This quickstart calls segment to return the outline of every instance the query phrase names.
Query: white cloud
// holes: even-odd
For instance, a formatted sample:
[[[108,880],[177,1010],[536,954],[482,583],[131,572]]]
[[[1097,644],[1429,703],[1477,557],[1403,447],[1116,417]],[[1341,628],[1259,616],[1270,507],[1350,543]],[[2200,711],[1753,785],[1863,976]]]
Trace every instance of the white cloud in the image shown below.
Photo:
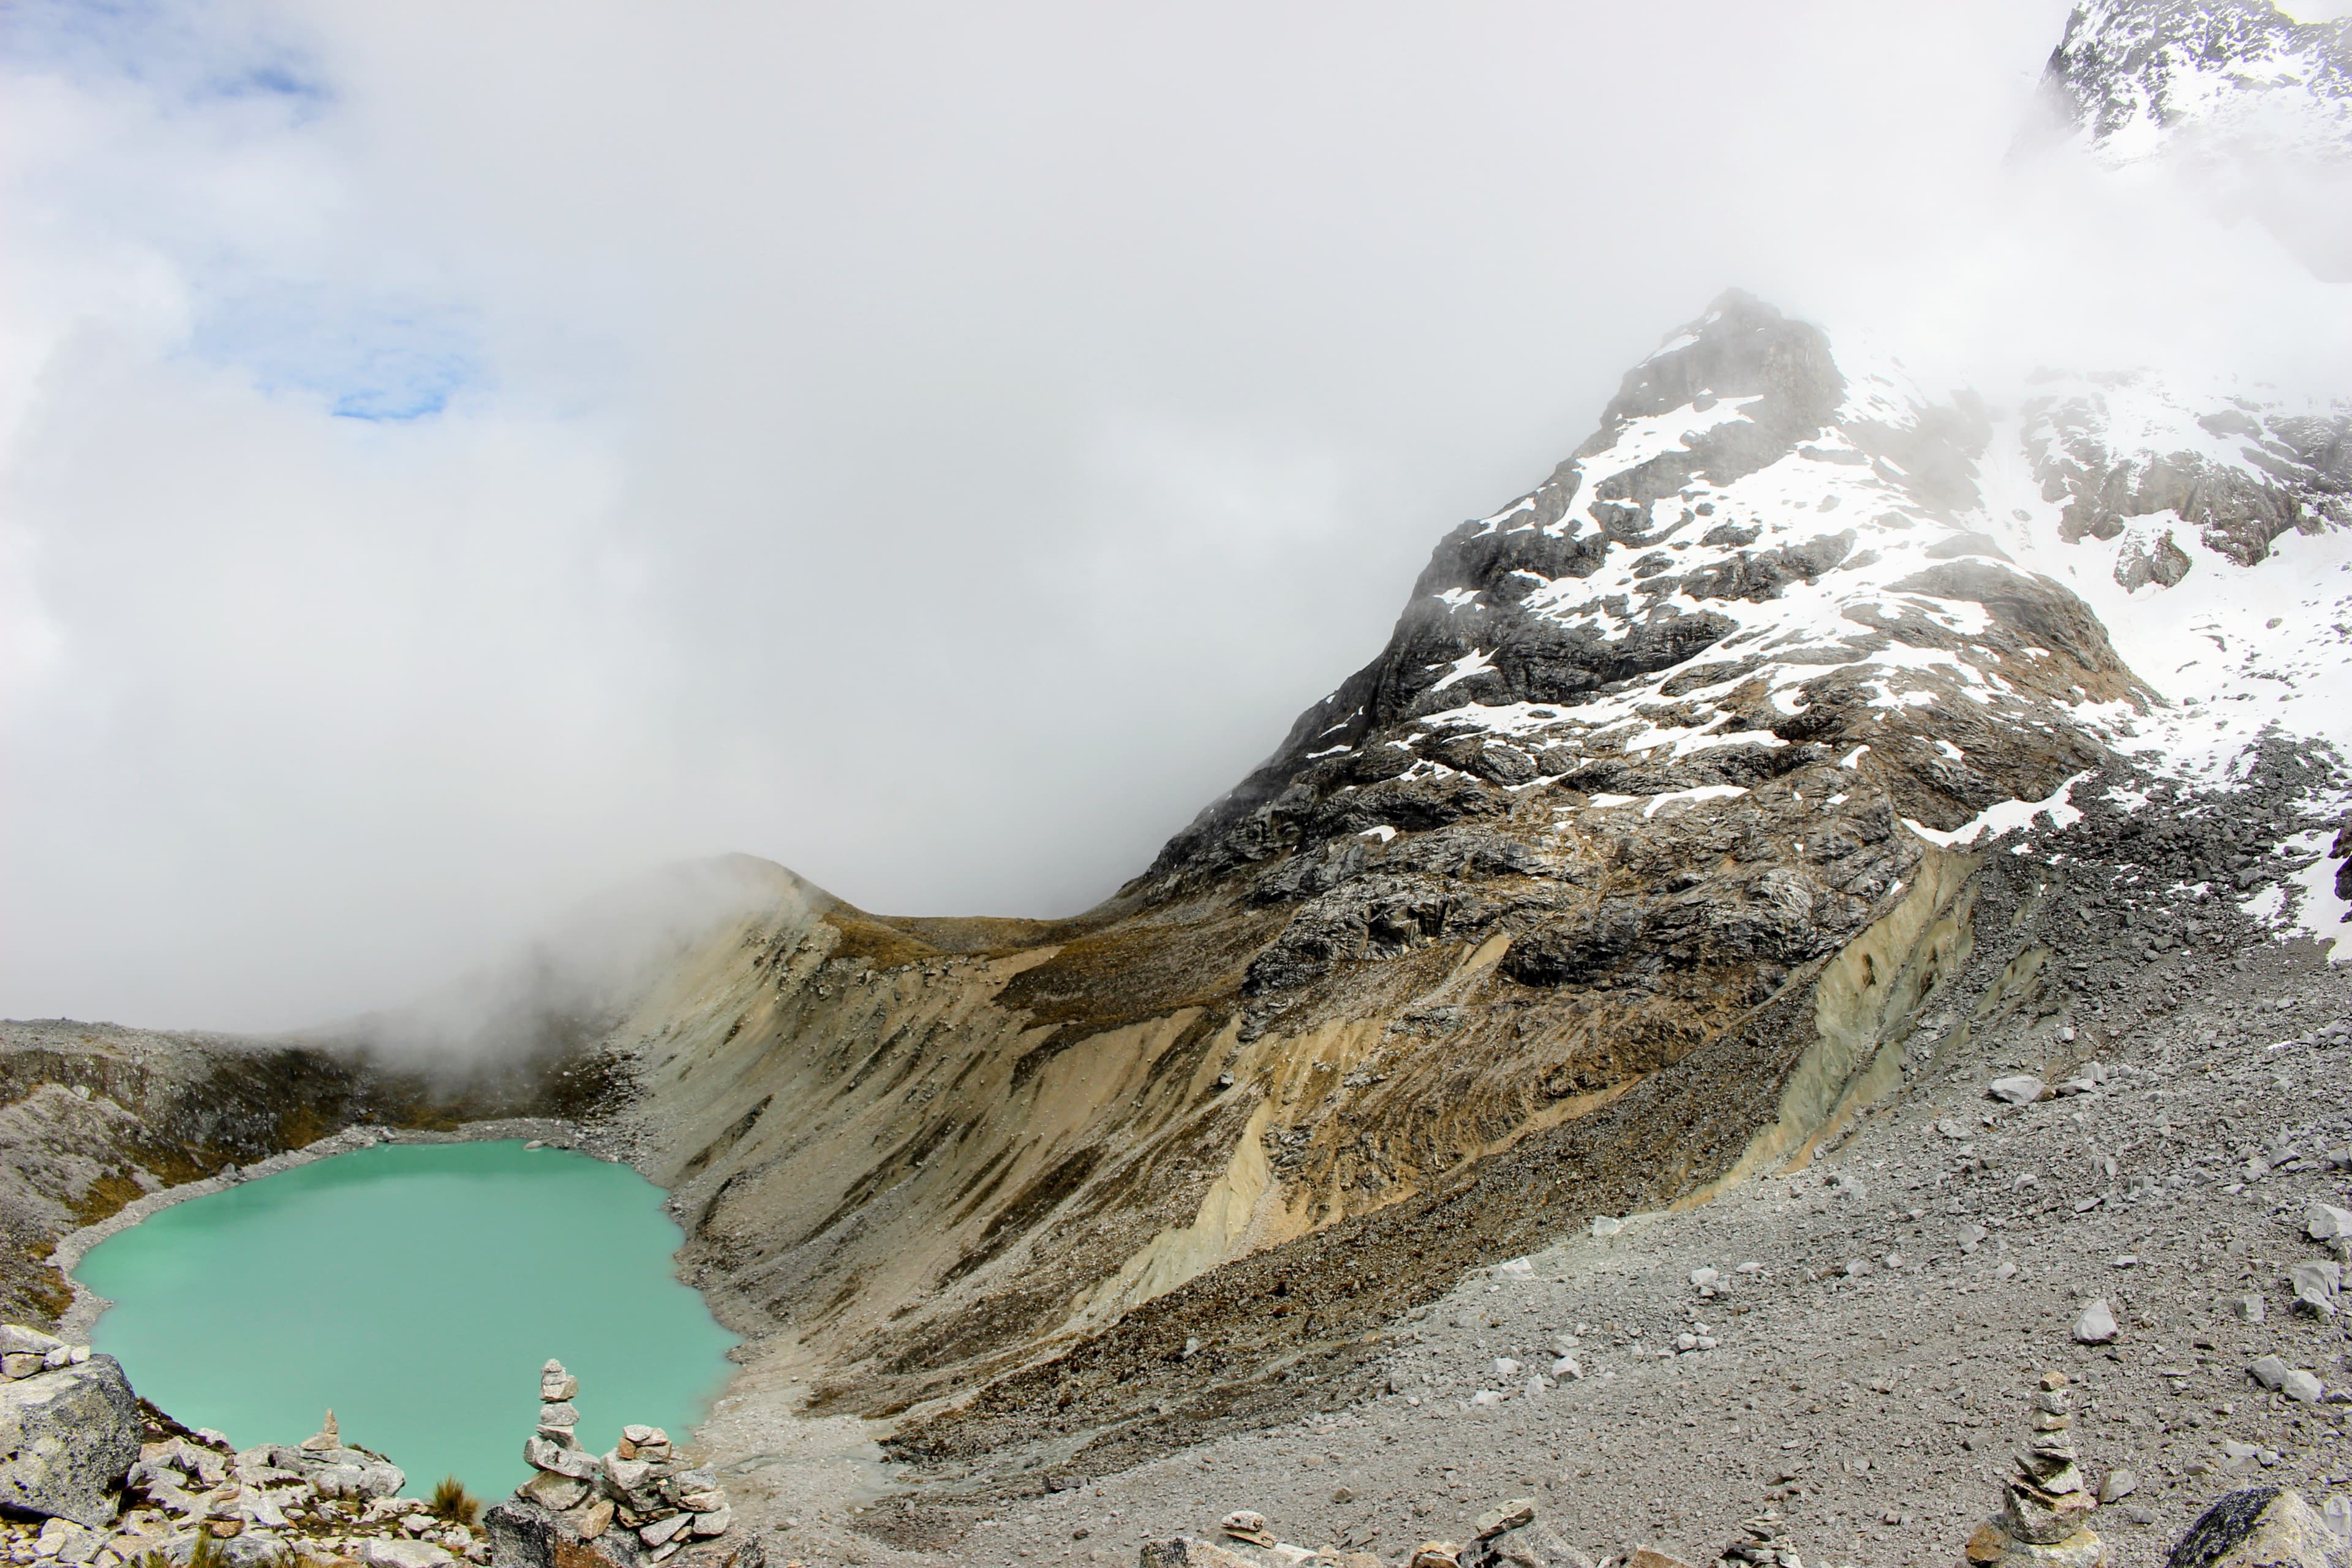
[[[2293,375],[2345,363],[2343,317],[2260,229],[2189,225],[2160,173],[2103,187],[2068,166],[2004,164],[2064,1],[1765,7],[1717,0],[1693,6],[1204,5],[1153,13],[1067,4],[789,7],[158,5],[100,33],[79,8],[33,9],[4,68],[15,134],[0,152],[13,241],[0,255],[0,745],[10,760],[0,847],[0,1009],[229,1026],[285,1025],[397,999],[587,890],[670,857],[737,848],[773,857],[870,908],[1056,913],[1101,897],[1276,742],[1296,711],[1375,651],[1438,533],[1526,487],[1583,437],[1623,369],[1728,283],[1881,331],[1955,374],[2023,357],[2179,354]]]

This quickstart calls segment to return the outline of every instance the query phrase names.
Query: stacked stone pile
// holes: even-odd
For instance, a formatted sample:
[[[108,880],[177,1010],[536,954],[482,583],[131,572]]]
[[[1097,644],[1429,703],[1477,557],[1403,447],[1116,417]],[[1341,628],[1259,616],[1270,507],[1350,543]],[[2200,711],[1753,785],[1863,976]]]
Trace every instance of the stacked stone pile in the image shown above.
[[[1725,1549],[1720,1561],[1728,1568],[1742,1568],[1742,1564],[1759,1568],[1805,1568],[1801,1557],[1787,1541],[1788,1522],[1776,1509],[1769,1508],[1742,1522],[1743,1537]]]
[[[554,1359],[541,1373],[539,1425],[524,1445],[524,1458],[536,1472],[508,1502],[492,1510],[488,1522],[499,1563],[524,1565],[576,1561],[564,1546],[587,1542],[597,1555],[628,1568],[666,1562],[680,1552],[726,1534],[732,1521],[729,1501],[711,1469],[688,1464],[661,1428],[639,1425],[625,1426],[615,1447],[597,1457],[578,1443],[577,1379]],[[755,1542],[713,1554],[716,1560],[757,1568],[761,1555]]]
[[[2083,1474],[2072,1436],[2072,1403],[2067,1374],[2054,1370],[2044,1374],[2034,1395],[2033,1436],[2018,1457],[2017,1472],[2004,1485],[2000,1514],[1978,1528],[1964,1548],[1968,1562],[1984,1568],[2101,1568],[2108,1560],[2107,1549],[2087,1524],[2098,1504]]]
[[[296,1446],[267,1444],[239,1451],[218,1432],[185,1430],[142,1407],[117,1362],[28,1328],[0,1325],[0,1561],[30,1568],[128,1568],[153,1554],[184,1563],[205,1537],[231,1568],[315,1563],[321,1568],[447,1568],[459,1558],[487,1563],[488,1543],[475,1529],[433,1516],[423,1502],[396,1496],[407,1478],[382,1456],[345,1442],[331,1411],[320,1431]]]

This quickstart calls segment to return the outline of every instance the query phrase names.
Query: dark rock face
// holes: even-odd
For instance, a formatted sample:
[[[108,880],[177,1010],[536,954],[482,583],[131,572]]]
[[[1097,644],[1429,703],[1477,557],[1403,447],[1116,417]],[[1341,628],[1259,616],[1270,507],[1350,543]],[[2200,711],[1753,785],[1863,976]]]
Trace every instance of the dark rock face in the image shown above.
[[[2231,406],[2190,419],[2173,416],[2159,390],[2141,378],[2116,377],[2028,405],[2025,438],[2028,455],[2045,500],[2063,504],[2060,531],[2066,540],[2115,539],[2136,519],[2172,512],[2195,531],[2208,547],[2245,566],[2261,562],[2280,535],[2298,527],[2352,526],[2352,416],[2286,415],[2251,406]],[[2117,565],[2116,579],[2127,587],[2179,582],[2190,563],[2167,532],[2160,544],[2128,550]],[[2121,416],[2133,426],[2158,426],[2161,449],[2119,450],[2113,431]]]
[[[0,1383],[0,1505],[20,1512],[65,1519],[95,1530],[110,1522],[116,1511],[115,1494],[139,1457],[143,1429],[138,1403],[118,1363],[110,1356],[92,1355],[87,1362]]]

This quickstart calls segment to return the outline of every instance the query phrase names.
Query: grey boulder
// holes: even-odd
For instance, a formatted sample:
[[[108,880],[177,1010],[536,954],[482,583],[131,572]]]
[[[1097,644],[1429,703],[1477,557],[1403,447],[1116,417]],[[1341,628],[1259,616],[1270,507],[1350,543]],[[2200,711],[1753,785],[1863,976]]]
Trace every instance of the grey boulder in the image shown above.
[[[140,1456],[143,1430],[137,1400],[118,1363],[110,1356],[93,1355],[88,1361],[0,1384],[0,1505],[13,1510],[67,1520],[95,1529],[110,1523],[116,1514],[115,1493]]]
[[[2298,1262],[2290,1268],[2289,1280],[2298,1310],[2314,1316],[2331,1317],[2335,1316],[2342,1284],[2342,1267],[2335,1260]]]
[[[312,1457],[326,1461],[306,1470],[310,1484],[319,1496],[330,1498],[374,1499],[395,1495],[405,1482],[405,1473],[387,1460],[357,1449],[341,1448]]]
[[[1538,1521],[1476,1542],[1461,1555],[1464,1568],[1593,1568],[1590,1558],[1545,1522]]]

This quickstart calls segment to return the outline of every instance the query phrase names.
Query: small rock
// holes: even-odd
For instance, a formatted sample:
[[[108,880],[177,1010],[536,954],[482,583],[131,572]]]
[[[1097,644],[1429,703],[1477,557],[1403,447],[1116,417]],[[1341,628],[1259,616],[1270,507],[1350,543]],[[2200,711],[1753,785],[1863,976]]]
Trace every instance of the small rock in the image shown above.
[[[1460,1568],[1459,1550],[1454,1543],[1433,1541],[1425,1542],[1415,1551],[1409,1563],[1409,1568]]]
[[[2099,1501],[2104,1504],[2115,1503],[2137,1491],[2139,1482],[2135,1471],[2119,1468],[2109,1471],[2101,1483],[2098,1492]]]
[[[2306,1235],[2313,1240],[2328,1240],[2341,1238],[2352,1238],[2352,1211],[2318,1202],[2312,1202],[2305,1210],[2305,1220]]]
[[[562,1512],[576,1506],[589,1495],[590,1484],[587,1479],[549,1471],[539,1471],[517,1491],[519,1495],[553,1512]]]
[[[1497,1358],[1492,1364],[1492,1369],[1498,1381],[1507,1383],[1516,1378],[1521,1370],[1521,1364],[1517,1360],[1507,1358]]]
[[[2028,1104],[2039,1100],[2046,1090],[2042,1080],[2031,1075],[2013,1075],[1992,1080],[1986,1089],[1989,1097],[2011,1104]]]
[[[1577,1357],[1570,1355],[1564,1355],[1556,1359],[1550,1365],[1549,1375],[1556,1380],[1572,1380],[1581,1378],[1584,1373]]]
[[[2260,1294],[2249,1293],[2236,1297],[2232,1304],[2235,1314],[2241,1321],[2253,1324],[2263,1323],[2265,1320],[2266,1312],[2264,1300]]]
[[[1483,1541],[1534,1522],[1537,1504],[1531,1500],[1520,1499],[1503,1502],[1483,1512],[1474,1523],[1474,1539]]]
[[[368,1568],[437,1568],[453,1561],[451,1554],[443,1548],[424,1542],[392,1538],[376,1537],[363,1540],[358,1543],[358,1560]]]
[[[1263,1514],[1252,1510],[1237,1510],[1225,1516],[1219,1526],[1224,1534],[1231,1538],[1264,1547],[1272,1547],[1276,1542]]]
[[[1689,1276],[1689,1282],[1694,1288],[1701,1289],[1713,1289],[1721,1284],[1723,1278],[1719,1271],[1711,1267],[1702,1267],[1692,1271]]]
[[[1591,1235],[1595,1238],[1603,1238],[1616,1236],[1625,1227],[1622,1219],[1607,1216],[1595,1216],[1591,1223]]]
[[[2260,1357],[2247,1368],[2248,1373],[2264,1388],[2275,1391],[2282,1387],[2290,1371],[2286,1363],[2275,1354]]]
[[[535,1469],[585,1480],[596,1474],[597,1459],[572,1442],[562,1441],[537,1433],[526,1439],[522,1458]]]
[[[2306,1370],[2290,1370],[2280,1384],[2280,1392],[2293,1401],[2308,1404],[2320,1403],[2325,1392],[2323,1382],[2314,1373]]]
[[[1636,1551],[1626,1565],[1626,1568],[1690,1568],[1686,1564],[1647,1546]]]
[[[2335,1260],[2311,1260],[2296,1264],[2289,1270],[2289,1281],[2298,1310],[2314,1316],[2331,1317],[2335,1315],[2343,1280],[2342,1266]]]
[[[2073,1337],[2077,1342],[2084,1344],[2105,1344],[2112,1342],[2117,1336],[2118,1328],[2111,1308],[2106,1299],[2096,1299],[2089,1303],[2073,1325]]]
[[[689,1527],[693,1515],[681,1512],[640,1527],[637,1531],[640,1540],[648,1547],[660,1546]]]

